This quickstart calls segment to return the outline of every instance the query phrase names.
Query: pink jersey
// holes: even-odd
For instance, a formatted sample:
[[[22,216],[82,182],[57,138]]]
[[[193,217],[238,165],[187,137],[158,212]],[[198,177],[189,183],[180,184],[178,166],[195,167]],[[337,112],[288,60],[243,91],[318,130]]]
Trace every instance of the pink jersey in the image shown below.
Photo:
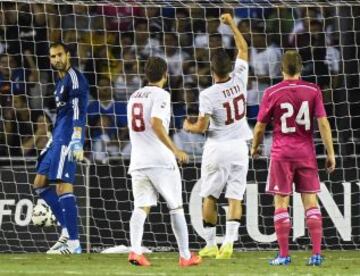
[[[276,85],[272,86],[265,90],[257,120],[262,123],[266,123],[273,122],[273,140],[271,154],[271,158],[275,160],[295,160],[314,159],[316,156],[313,141],[313,124],[315,118],[327,117],[324,107],[322,97],[322,93],[319,87],[315,84],[300,80],[285,80]]]

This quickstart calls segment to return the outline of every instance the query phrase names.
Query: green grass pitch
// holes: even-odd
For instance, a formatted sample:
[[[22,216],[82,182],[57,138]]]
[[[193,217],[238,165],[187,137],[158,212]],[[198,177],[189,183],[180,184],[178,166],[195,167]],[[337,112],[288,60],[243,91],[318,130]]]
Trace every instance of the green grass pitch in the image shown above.
[[[216,276],[255,275],[269,276],[275,275],[360,275],[360,251],[326,251],[322,254],[327,258],[321,267],[306,267],[305,263],[310,253],[308,252],[292,252],[292,264],[284,267],[272,267],[268,265],[268,260],[274,256],[274,252],[259,252],[236,252],[231,260],[226,260],[204,259],[202,265],[197,267],[183,268],[178,268],[178,255],[175,253],[155,253],[148,255],[153,265],[147,268],[131,266],[127,262],[127,254],[85,254],[74,256],[61,256],[41,254],[0,254],[0,275],[5,276],[9,275],[13,276],[28,275],[48,275],[52,276],[65,275],[99,275],[103,276],[110,275],[157,275],[166,276],[181,275],[185,276],[190,275],[208,276],[212,275]]]

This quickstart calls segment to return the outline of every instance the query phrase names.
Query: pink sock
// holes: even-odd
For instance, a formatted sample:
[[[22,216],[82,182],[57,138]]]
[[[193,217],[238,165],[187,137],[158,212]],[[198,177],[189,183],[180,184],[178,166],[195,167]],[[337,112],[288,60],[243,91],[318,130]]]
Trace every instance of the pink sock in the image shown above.
[[[274,221],[275,229],[281,257],[285,257],[289,256],[288,242],[291,225],[288,212],[286,208],[275,209]]]
[[[314,208],[310,208],[305,212],[306,216],[306,222],[310,235],[312,243],[312,254],[320,254],[321,252],[322,229],[322,218],[321,213],[318,207],[312,207]]]

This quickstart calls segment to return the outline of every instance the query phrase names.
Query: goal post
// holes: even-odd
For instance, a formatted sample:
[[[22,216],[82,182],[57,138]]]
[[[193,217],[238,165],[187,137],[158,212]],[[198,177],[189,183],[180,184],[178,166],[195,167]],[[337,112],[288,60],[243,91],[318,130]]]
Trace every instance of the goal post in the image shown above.
[[[131,147],[127,132],[126,103],[132,93],[146,83],[143,70],[148,56],[155,55],[165,58],[168,64],[169,78],[167,87],[172,99],[172,116],[170,133],[176,144],[191,155],[190,163],[181,167],[184,205],[191,248],[198,249],[204,245],[199,188],[202,147],[206,137],[200,135],[191,135],[181,130],[184,117],[198,114],[198,93],[212,84],[210,69],[210,57],[216,49],[223,48],[235,59],[236,50],[230,29],[218,21],[219,15],[227,11],[232,14],[249,45],[249,68],[247,115],[250,125],[254,126],[264,89],[281,80],[280,59],[286,49],[297,49],[301,55],[304,63],[302,77],[319,85],[322,89],[325,106],[332,129],[336,154],[337,167],[333,175],[328,175],[324,169],[325,151],[317,129],[314,137],[321,183],[320,204],[324,219],[323,247],[327,249],[360,249],[360,92],[360,51],[360,3],[352,1],[298,1],[294,0],[274,1],[265,0],[255,1],[119,1],[55,1],[38,0],[34,1],[1,1],[0,6],[0,235],[0,252],[45,252],[57,238],[58,229],[54,227],[38,228],[31,224],[31,211],[38,198],[33,193],[31,186],[34,176],[36,157],[47,142],[56,111],[53,98],[55,76],[48,59],[48,49],[51,42],[61,40],[69,46],[74,66],[84,73],[90,84],[90,95],[85,148],[86,162],[79,165],[75,187],[79,208],[80,235],[83,248],[88,252],[99,252],[112,246],[129,245],[129,222],[133,205],[131,178],[127,173]],[[273,220],[272,197],[264,193],[268,170],[271,141],[269,129],[263,143],[263,155],[257,160],[250,160],[247,189],[244,201],[244,212],[235,248],[239,250],[264,250],[276,248]],[[153,208],[145,224],[143,245],[155,251],[175,250],[177,244],[170,225],[170,217],[164,200],[160,197],[158,206]],[[292,249],[306,249],[309,242],[300,198],[295,194],[290,207],[293,227],[290,245]],[[219,213],[217,236],[219,243],[224,237],[227,206],[226,200],[221,196],[218,207]]]

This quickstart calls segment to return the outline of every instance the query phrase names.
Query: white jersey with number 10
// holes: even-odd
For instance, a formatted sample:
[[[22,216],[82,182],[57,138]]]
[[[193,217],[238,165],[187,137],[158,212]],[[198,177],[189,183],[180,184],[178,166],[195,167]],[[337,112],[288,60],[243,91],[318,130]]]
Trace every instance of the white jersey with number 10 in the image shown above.
[[[177,165],[174,154],[159,140],[152,128],[151,123],[151,118],[154,117],[161,119],[166,130],[168,132],[169,128],[171,108],[170,103],[170,94],[163,89],[153,86],[146,86],[133,93],[129,100],[127,108],[128,125],[129,129],[131,146],[131,160],[129,169],[129,173],[135,170],[155,167],[168,168],[175,168]]]
[[[235,65],[234,71],[230,74],[230,78],[227,82],[217,83],[202,91],[199,98],[199,106],[200,116],[205,116],[205,114],[210,115],[210,124],[208,132],[208,142],[213,142],[231,140],[237,139],[246,140],[252,139],[252,133],[246,119],[246,109],[248,70],[248,63],[241,59],[237,59]]]

